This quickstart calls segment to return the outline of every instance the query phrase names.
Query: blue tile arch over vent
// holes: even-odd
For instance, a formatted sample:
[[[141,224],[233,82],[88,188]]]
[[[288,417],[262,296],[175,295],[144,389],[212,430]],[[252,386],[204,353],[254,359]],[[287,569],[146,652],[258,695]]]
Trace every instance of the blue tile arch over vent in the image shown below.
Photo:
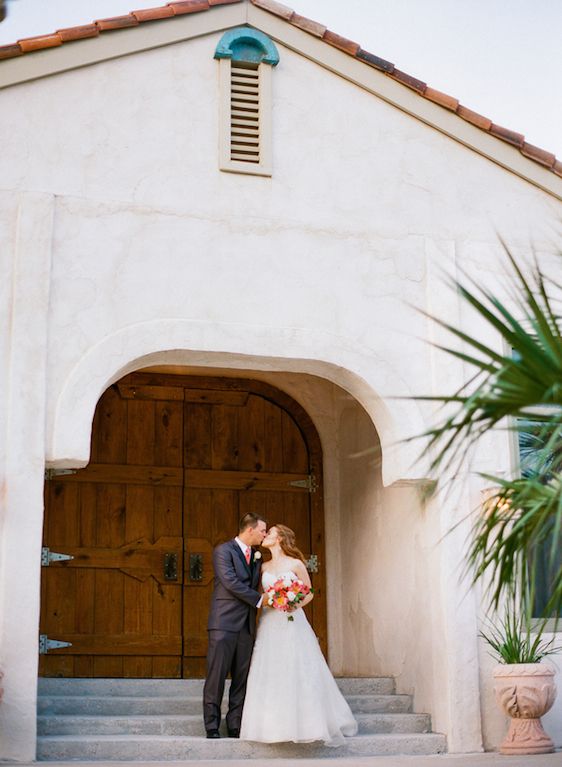
[[[229,58],[234,62],[263,63],[275,66],[279,63],[279,54],[275,45],[263,32],[247,27],[238,27],[228,31],[223,35],[216,48],[214,57],[218,59]]]

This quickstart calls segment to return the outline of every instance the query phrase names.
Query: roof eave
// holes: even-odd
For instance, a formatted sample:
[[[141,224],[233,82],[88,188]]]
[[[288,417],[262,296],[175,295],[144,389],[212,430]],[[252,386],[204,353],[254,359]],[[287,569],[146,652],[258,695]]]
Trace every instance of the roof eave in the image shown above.
[[[211,12],[189,14],[175,17],[173,24],[147,20],[130,32],[129,28],[117,29],[109,33],[47,49],[3,61],[0,67],[0,89],[112,59],[219,32],[232,27],[248,24],[262,30],[277,42],[371,93],[520,177],[562,201],[562,179],[535,159],[526,158],[520,146],[514,146],[478,125],[456,113],[448,102],[456,100],[431,89],[435,100],[426,92],[425,96],[415,89],[416,81],[410,86],[385,74],[384,70],[367,64],[357,54],[354,44],[341,38],[328,43],[319,32],[315,34],[316,21],[300,26],[246,1],[213,7]]]
[[[248,5],[243,3],[214,7],[211,12],[186,14],[174,17],[172,24],[167,20],[145,22],[133,28],[114,29],[111,33],[67,43],[59,47],[36,51],[31,55],[25,55],[3,61],[0,67],[0,89],[105,61],[184,41],[222,31],[231,27],[248,23],[247,18]]]
[[[322,39],[309,34],[254,6],[249,6],[248,21],[252,26],[258,27],[276,41],[373,94],[406,113],[432,127],[558,198],[562,201],[562,180],[546,168],[523,156],[518,148],[500,140],[460,117],[454,112],[421,96],[417,92],[386,76],[384,72],[367,66],[360,60],[334,47],[328,46]]]

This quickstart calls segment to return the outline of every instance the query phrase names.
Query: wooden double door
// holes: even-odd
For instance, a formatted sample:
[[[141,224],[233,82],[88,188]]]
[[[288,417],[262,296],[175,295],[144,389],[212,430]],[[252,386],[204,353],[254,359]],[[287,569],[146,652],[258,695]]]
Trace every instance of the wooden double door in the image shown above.
[[[42,583],[40,676],[87,677],[137,677],[172,678],[204,676],[207,643],[206,624],[212,587],[212,547],[235,536],[239,519],[247,512],[257,512],[271,524],[281,522],[295,530],[298,543],[310,560],[315,598],[306,610],[326,653],[326,621],[321,451],[317,433],[305,411],[286,394],[260,381],[169,375],[149,372],[132,374],[110,387],[100,400],[94,417],[90,464],[73,474],[53,474],[46,480]]]

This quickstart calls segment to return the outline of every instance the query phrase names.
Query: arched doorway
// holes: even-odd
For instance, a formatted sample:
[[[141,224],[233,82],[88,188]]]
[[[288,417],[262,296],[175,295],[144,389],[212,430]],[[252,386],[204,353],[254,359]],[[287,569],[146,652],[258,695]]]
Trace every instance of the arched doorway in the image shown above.
[[[141,372],[128,375],[109,388],[100,399],[93,421],[90,464],[73,474],[56,474],[45,483],[44,559],[54,558],[42,570],[41,632],[52,643],[40,661],[40,675],[74,677],[204,677],[207,611],[212,585],[211,549],[235,534],[239,517],[250,510],[259,513],[271,523],[281,522],[293,528],[313,570],[314,599],[307,611],[325,653],[327,649],[322,458],[319,436],[305,410],[289,396],[268,383],[246,379]],[[52,647],[53,640],[68,646]],[[58,553],[74,559],[56,559]]]

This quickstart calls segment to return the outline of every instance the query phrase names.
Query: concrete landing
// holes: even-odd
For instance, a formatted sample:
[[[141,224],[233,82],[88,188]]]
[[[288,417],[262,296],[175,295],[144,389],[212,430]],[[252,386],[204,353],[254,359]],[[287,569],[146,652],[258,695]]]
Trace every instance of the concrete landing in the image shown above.
[[[329,767],[562,767],[562,751],[553,754],[538,756],[509,757],[494,753],[455,755],[447,754],[423,756],[378,756],[330,759]],[[191,767],[247,767],[247,760],[203,760],[166,762],[166,767],[181,767],[187,765]],[[262,759],[258,764],[268,767],[321,767],[326,764],[324,759]],[[95,761],[72,761],[72,767],[124,767],[128,764],[132,767],[155,767],[156,762],[139,762],[129,763],[121,761]],[[49,767],[68,767],[68,762],[53,762],[49,762]],[[37,762],[27,763],[18,762],[16,767],[37,767]],[[11,764],[15,767],[15,763],[0,762],[0,764]]]

